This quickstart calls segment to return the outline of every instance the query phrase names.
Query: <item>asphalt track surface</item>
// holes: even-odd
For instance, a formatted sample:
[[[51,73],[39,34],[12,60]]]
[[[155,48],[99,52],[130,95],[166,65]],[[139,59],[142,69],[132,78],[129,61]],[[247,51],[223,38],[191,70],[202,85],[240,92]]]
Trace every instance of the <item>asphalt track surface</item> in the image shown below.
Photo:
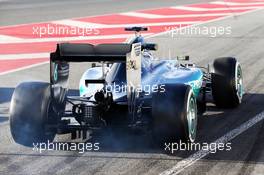
[[[0,76],[0,174],[95,174],[158,174],[177,166],[195,153],[188,151],[177,151],[172,155],[154,146],[148,134],[139,135],[127,132],[117,133],[103,133],[94,140],[100,142],[100,150],[95,152],[86,152],[82,154],[75,151],[46,151],[39,153],[29,148],[23,147],[14,143],[9,130],[8,113],[11,96],[15,86],[22,81],[40,80],[49,81],[49,64],[39,66]],[[229,137],[228,133],[237,128],[263,111],[264,107],[264,61],[263,57],[264,33],[264,10],[260,9],[240,16],[234,16],[213,22],[202,24],[200,26],[232,26],[232,35],[215,37],[203,36],[192,36],[184,35],[173,37],[168,34],[161,35],[148,39],[159,43],[160,49],[156,54],[163,57],[188,54],[196,64],[205,66],[212,62],[214,58],[224,56],[233,56],[237,57],[243,68],[246,95],[240,108],[229,110],[219,110],[212,106],[208,107],[208,112],[200,118],[199,123],[197,142],[201,143],[205,142],[210,143],[223,136]],[[219,151],[203,157],[192,164],[185,163],[183,168],[177,168],[179,174],[264,174],[264,153],[263,149],[264,141],[264,132],[263,119],[245,131],[229,141],[232,147],[232,151]],[[128,11],[127,3],[135,10],[148,8],[148,4],[137,1],[120,2],[116,5],[111,1],[102,1],[90,2],[78,1],[72,4],[71,13],[67,12],[67,3],[71,4],[73,2],[67,2],[63,5],[61,13],[51,11],[58,8],[52,7],[57,1],[33,2],[25,1],[25,5],[9,1],[1,1],[11,8],[12,14],[1,10],[1,25],[35,22],[39,22],[38,18],[43,15],[42,21],[93,15],[98,14]],[[78,65],[74,64],[71,68],[70,87],[74,93],[82,72],[86,69],[86,65]],[[185,4],[177,1],[162,3],[162,1],[154,1],[150,8]],[[68,135],[56,137],[56,141],[68,141]],[[88,8],[97,9],[90,12],[83,7],[85,3],[89,4]],[[38,14],[37,8],[42,8],[46,15]],[[14,21],[3,20],[3,14]],[[19,18],[23,12],[28,15],[23,18]],[[105,4],[111,5],[111,9],[107,8]],[[103,10],[99,8],[99,5],[108,10]]]

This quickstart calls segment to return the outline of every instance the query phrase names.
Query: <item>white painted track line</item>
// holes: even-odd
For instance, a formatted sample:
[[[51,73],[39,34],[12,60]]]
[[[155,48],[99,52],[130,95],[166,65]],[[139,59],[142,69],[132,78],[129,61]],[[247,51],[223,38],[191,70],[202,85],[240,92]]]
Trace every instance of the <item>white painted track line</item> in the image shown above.
[[[0,35],[0,43],[1,41],[6,42],[10,42],[19,40],[23,40],[20,38],[6,35]]]
[[[152,14],[147,13],[135,12],[125,12],[123,13],[119,13],[119,15],[128,16],[134,17],[147,18],[151,19],[162,18],[164,17],[164,15]]]
[[[239,135],[258,123],[264,119],[264,111],[263,111],[251,119],[244,123],[238,127],[232,130],[213,142],[211,143],[217,143],[215,144],[224,143],[224,144],[230,141]],[[199,160],[209,155],[212,150],[208,150],[206,151],[202,150],[193,154],[187,158],[180,161],[173,167],[161,173],[160,175],[175,175],[180,173],[193,164]]]
[[[90,36],[83,36],[69,37],[65,37],[43,38],[36,38],[30,39],[16,40],[8,42],[4,41],[0,41],[0,44],[5,44],[12,43],[10,44],[21,43],[30,43],[35,44],[33,43],[48,42],[55,42],[70,41],[74,41],[91,40],[108,39],[112,39],[125,38],[129,37],[133,34],[119,34],[117,35],[108,35]]]
[[[253,2],[249,3],[245,2],[240,3],[238,2],[234,2],[220,1],[213,1],[215,2],[210,2],[210,4],[217,4],[222,5],[237,6],[243,6],[258,5],[264,5],[264,2]]]
[[[220,8],[207,8],[197,7],[181,6],[174,6],[169,8],[181,10],[196,11],[214,11],[227,10],[231,11],[229,10],[247,10],[254,9],[263,8],[264,6],[256,6],[252,7],[254,6],[248,7],[226,7],[222,8],[224,7]]]
[[[95,26],[90,26],[90,25],[89,21],[88,23],[80,21],[72,20],[63,20],[59,21],[54,21],[51,23],[56,24],[60,24],[68,26],[83,28],[87,27],[96,28],[121,28],[135,26],[159,26],[170,25],[187,24],[193,24],[201,22],[202,21],[193,21],[175,22],[162,22],[152,23],[148,23],[126,24],[118,24],[110,25],[112,24],[107,25],[101,24],[95,24]],[[103,27],[98,27],[101,25],[103,25]]]
[[[54,24],[58,24],[70,26],[74,27],[85,28],[108,28],[107,26],[109,25],[95,23],[85,22],[74,20],[58,20],[56,21],[51,22]]]
[[[34,64],[27,66],[15,69],[9,71],[1,72],[0,71],[0,76],[3,75],[5,75],[11,73],[20,71],[28,69],[39,66],[44,65],[50,62],[48,61],[44,62],[42,62],[40,63]]]
[[[44,58],[48,58],[50,54],[51,53],[30,53],[28,54],[4,54],[0,55],[0,60],[11,60],[26,59],[31,59]]]
[[[198,14],[194,14],[178,15],[163,15],[151,14],[136,12],[127,12],[125,13],[120,13],[120,15],[128,16],[139,17],[152,19],[163,18],[180,18],[197,17],[207,17],[220,16],[224,16],[233,15],[234,13],[210,13]],[[239,14],[240,13],[236,13],[235,14]]]
[[[125,39],[134,35],[135,34],[118,34],[116,35],[106,35],[88,36],[84,36],[70,37],[66,37],[42,38],[36,38],[30,39],[16,40],[8,42],[5,42],[0,40],[0,44],[8,44],[25,43],[32,43],[32,44],[36,43],[47,42],[56,42],[73,41],[77,41],[92,40],[96,40],[113,39]],[[141,35],[144,36],[153,35],[153,33],[145,33]]]

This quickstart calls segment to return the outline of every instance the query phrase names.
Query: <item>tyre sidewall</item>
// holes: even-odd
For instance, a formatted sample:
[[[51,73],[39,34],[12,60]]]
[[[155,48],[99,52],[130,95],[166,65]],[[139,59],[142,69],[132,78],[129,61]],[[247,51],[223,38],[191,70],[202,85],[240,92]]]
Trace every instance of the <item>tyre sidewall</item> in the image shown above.
[[[51,103],[50,88],[49,83],[35,82],[21,83],[15,90],[12,97],[10,109],[10,126],[12,135],[15,141],[26,146],[33,146],[32,144],[35,142],[45,142],[48,140],[53,140],[55,134],[46,134],[45,130],[45,126],[48,121],[49,108],[51,107]]]
[[[165,91],[163,92],[158,91],[156,94],[153,94],[152,112],[153,122],[153,135],[159,143],[172,142],[176,141],[180,139],[185,141],[189,141],[189,137],[187,115],[187,105],[188,99],[192,94],[192,90],[190,86],[182,84],[169,84],[165,86]]]

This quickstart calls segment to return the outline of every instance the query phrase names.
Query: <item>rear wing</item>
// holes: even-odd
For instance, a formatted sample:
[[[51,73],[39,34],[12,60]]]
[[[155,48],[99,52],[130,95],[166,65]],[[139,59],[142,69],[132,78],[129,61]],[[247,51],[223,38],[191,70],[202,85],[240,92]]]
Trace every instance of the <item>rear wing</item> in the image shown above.
[[[127,91],[128,93],[137,87],[141,84],[141,43],[129,44],[122,43],[116,44],[104,44],[94,45],[90,44],[68,43],[62,43],[57,45],[56,51],[50,54],[50,74],[51,90],[52,96],[59,102],[63,102],[66,95],[69,75],[69,62],[93,62],[112,63],[121,62],[126,63],[127,79],[127,83],[129,91]]]
[[[112,62],[110,63],[117,62],[125,62],[126,60],[126,54],[131,52],[132,45],[130,44],[103,44],[95,45],[89,44],[67,43],[60,43],[62,44],[57,44],[57,48],[55,52],[51,53],[50,57],[52,62],[56,61],[77,62]]]

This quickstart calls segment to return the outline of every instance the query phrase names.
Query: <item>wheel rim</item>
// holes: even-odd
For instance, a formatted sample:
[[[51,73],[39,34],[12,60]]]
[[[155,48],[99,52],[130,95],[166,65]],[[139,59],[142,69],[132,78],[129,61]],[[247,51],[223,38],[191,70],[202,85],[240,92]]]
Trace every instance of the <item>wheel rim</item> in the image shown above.
[[[193,96],[191,94],[191,98],[190,96],[189,101],[187,105],[187,112],[188,128],[189,139],[192,143],[194,141],[196,137],[197,123],[197,109],[195,100]]]
[[[236,87],[237,95],[239,99],[239,101],[241,101],[243,94],[243,79],[241,66],[238,64],[237,63],[236,74]]]

